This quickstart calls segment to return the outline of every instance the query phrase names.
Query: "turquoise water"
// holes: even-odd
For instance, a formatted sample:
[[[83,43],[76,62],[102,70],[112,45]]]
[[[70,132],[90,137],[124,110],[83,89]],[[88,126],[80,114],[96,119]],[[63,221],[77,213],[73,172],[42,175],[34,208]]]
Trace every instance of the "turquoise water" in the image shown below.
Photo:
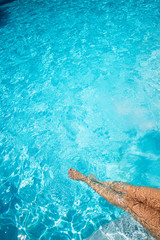
[[[103,224],[120,216],[122,211],[106,202],[84,184],[70,180],[67,173],[68,169],[72,167],[86,174],[92,173],[102,180],[114,180],[127,181],[134,184],[160,187],[160,80],[160,58],[159,37],[160,17],[159,1],[135,1],[84,0],[66,1],[59,0],[39,1],[30,1],[26,0],[22,2],[18,0],[0,7],[0,137],[0,239],[41,240],[77,240],[84,239],[89,236]]]

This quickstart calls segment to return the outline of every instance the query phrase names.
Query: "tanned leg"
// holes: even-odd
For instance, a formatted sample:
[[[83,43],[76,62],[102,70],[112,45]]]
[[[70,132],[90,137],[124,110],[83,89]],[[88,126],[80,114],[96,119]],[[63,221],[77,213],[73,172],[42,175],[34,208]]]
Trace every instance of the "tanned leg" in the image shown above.
[[[153,188],[140,186],[135,186],[127,183],[121,182],[112,182],[110,181],[106,182],[102,182],[97,179],[91,174],[90,173],[89,177],[91,180],[102,185],[109,187],[115,191],[119,193],[123,193],[124,195],[128,197],[129,201],[127,202],[127,206],[128,206],[126,210],[148,230],[152,236],[157,237],[158,240],[160,237],[160,206],[160,189]]]
[[[149,206],[143,202],[142,202],[137,199],[137,195],[136,194],[136,198],[131,198],[133,189],[135,189],[135,186],[129,184],[117,182],[106,182],[108,183],[101,182],[91,175],[90,178],[89,178],[84,175],[73,169],[70,169],[68,173],[69,173],[69,177],[75,180],[79,180],[85,182],[95,191],[109,202],[114,205],[121,208],[126,211],[127,211],[147,229],[150,233],[150,234],[158,240],[160,240],[160,211]],[[127,194],[127,196],[126,196],[122,194]],[[146,197],[147,199],[147,194]]]
[[[151,207],[149,207],[145,204],[140,202],[133,202],[129,201],[128,203],[128,207],[127,211],[137,220],[138,220],[141,225],[154,237],[158,240],[160,240],[160,211]]]
[[[125,210],[127,210],[127,203],[128,199],[127,197],[123,195],[118,193],[109,187],[106,186],[102,184],[97,183],[92,181],[87,177],[74,169],[71,168],[68,172],[70,178],[74,180],[81,181],[85,182],[86,183],[101,196],[107,200],[110,203]]]
[[[134,199],[138,201],[146,204],[147,206],[152,207],[158,210],[160,210],[160,189],[156,188],[140,186],[136,186],[123,182],[110,181],[104,182],[99,181],[96,177],[91,174],[88,176],[90,179],[90,180],[96,183],[109,187],[119,193],[123,193],[124,194],[130,198]]]
[[[107,186],[111,187],[114,190],[120,193],[123,193],[130,198],[136,199],[136,200],[145,204],[149,207],[152,207],[158,210],[160,210],[160,189],[148,187],[139,186],[135,186],[127,183],[119,182],[105,182],[104,184]]]

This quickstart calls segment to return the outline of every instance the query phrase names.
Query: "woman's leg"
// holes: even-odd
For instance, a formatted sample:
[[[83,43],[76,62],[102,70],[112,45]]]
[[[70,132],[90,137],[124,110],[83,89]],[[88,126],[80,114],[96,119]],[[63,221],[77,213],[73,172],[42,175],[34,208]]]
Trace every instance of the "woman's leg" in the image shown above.
[[[158,210],[160,210],[160,189],[149,187],[139,186],[135,186],[124,182],[120,182],[112,181],[102,182],[97,179],[91,173],[88,177],[90,178],[90,180],[96,183],[98,183],[106,186],[109,187],[115,191],[119,193],[123,193],[124,194],[128,197],[134,199],[135,199],[140,202],[144,203],[148,206],[152,207]]]
[[[121,193],[117,192],[104,183],[99,181],[95,179],[93,181],[84,175],[73,169],[70,169],[68,173],[70,178],[76,180],[82,181],[86,183],[101,196],[109,202],[114,205],[121,208],[129,213],[144,226],[144,228],[150,232],[150,234],[158,240],[160,240],[160,211],[148,206],[143,202],[143,203],[134,198],[130,198],[127,196],[121,194]],[[119,185],[117,185],[117,183],[113,185],[114,189],[118,188],[119,192],[121,187],[123,188],[121,184]],[[126,190],[125,188],[125,192],[127,191],[128,193],[128,189]]]
[[[158,210],[160,210],[160,189],[148,187],[140,186],[135,186],[127,183],[121,182],[105,182],[104,184],[109,187],[116,191],[124,194],[130,198],[136,199],[138,201],[144,203],[148,206],[152,207]]]
[[[86,183],[101,196],[105,199],[110,203],[127,211],[127,209],[128,197],[125,196],[119,193],[118,193],[109,187],[108,187],[104,185],[100,181],[98,182],[94,182],[84,175],[74,169],[70,169],[68,172],[70,178],[74,180],[82,181]]]
[[[154,237],[158,240],[160,240],[160,211],[157,210],[151,207],[150,207],[143,203],[139,202],[134,202],[134,203],[130,201],[129,203],[128,201],[128,211],[143,227]]]

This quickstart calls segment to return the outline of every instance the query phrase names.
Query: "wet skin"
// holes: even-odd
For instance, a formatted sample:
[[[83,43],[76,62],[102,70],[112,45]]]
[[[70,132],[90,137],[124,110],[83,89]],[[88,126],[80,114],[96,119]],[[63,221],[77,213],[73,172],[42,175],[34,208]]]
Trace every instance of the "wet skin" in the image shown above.
[[[130,213],[152,236],[158,240],[160,240],[160,189],[148,187],[139,186],[135,186],[127,183],[110,181],[106,182],[102,182],[97,179],[92,175],[86,176],[74,169],[70,168],[68,172],[70,178],[74,180],[81,181],[86,183],[95,191],[106,200],[112,204]]]

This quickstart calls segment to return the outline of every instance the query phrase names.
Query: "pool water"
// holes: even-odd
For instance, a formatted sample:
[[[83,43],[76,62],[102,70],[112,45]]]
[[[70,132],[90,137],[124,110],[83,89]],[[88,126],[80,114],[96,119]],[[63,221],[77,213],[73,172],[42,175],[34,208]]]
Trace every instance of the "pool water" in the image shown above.
[[[102,225],[119,217],[122,211],[106,202],[83,183],[75,182],[68,178],[67,170],[71,167],[75,168],[85,174],[93,173],[102,180],[115,180],[126,181],[134,184],[160,187],[160,83],[159,78],[160,74],[159,21],[160,12],[158,0],[147,1],[143,0],[75,0],[21,1],[17,0],[6,5],[0,6],[0,142],[0,240],[30,239],[35,240],[79,240],[87,238]]]

